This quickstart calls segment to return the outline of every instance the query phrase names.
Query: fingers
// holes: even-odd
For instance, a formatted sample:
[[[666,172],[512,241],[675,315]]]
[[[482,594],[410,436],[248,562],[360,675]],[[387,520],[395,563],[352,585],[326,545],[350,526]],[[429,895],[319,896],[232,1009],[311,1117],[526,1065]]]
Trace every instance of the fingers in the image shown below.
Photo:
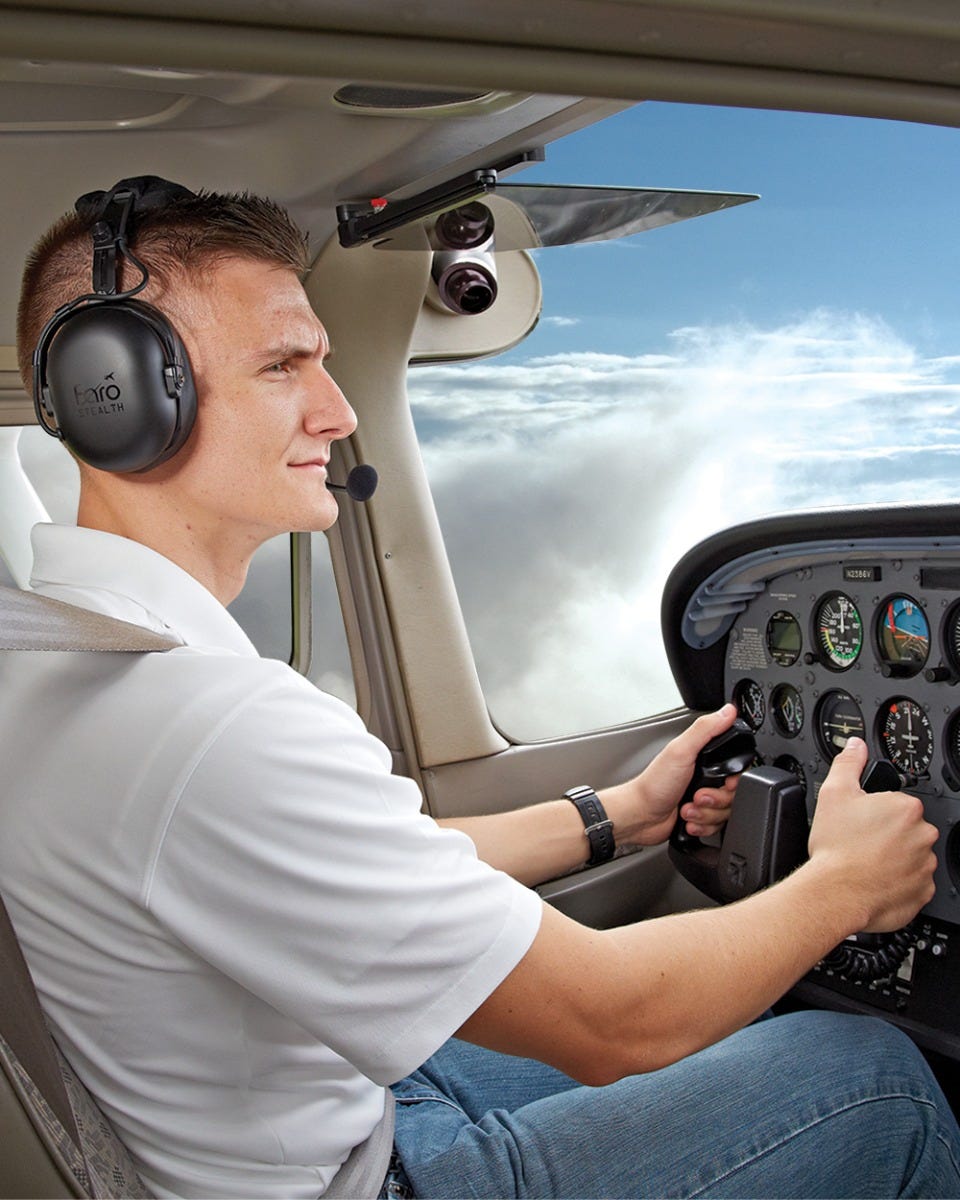
[[[686,823],[686,832],[692,836],[707,837],[718,832],[729,819],[731,814],[737,780],[731,776],[719,787],[699,789],[690,802],[681,806],[680,815]]]
[[[815,860],[822,855],[840,862],[842,885],[867,917],[859,927],[869,932],[885,932],[901,927],[933,896],[933,876],[937,861],[932,849],[938,835],[936,827],[926,821],[921,798],[898,790],[865,794],[859,781],[869,753],[862,739],[852,737],[835,759],[819,793],[809,840],[810,855]]]

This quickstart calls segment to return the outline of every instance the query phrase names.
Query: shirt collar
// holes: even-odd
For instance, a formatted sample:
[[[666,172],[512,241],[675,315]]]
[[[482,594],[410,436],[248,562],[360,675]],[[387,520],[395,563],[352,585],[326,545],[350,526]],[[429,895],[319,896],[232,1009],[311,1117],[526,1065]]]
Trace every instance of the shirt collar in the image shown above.
[[[31,587],[37,592],[162,633],[173,633],[189,646],[215,649],[245,656],[258,656],[254,645],[221,603],[200,583],[172,561],[140,543],[102,531],[78,527],[42,523],[32,529],[34,560]]]

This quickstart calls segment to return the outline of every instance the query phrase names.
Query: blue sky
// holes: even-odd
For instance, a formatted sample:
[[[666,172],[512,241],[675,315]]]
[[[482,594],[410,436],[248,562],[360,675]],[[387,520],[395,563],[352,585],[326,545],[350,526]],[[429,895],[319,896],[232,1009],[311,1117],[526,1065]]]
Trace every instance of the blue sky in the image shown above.
[[[819,306],[882,314],[891,326],[929,354],[956,353],[960,342],[956,292],[960,271],[957,198],[960,193],[960,130],[829,116],[645,103],[547,147],[547,161],[515,175],[516,182],[555,182],[691,188],[761,193],[759,202],[640,235],[616,245],[581,247],[562,256],[550,250],[537,255],[545,287],[545,316],[580,316],[580,327],[545,328],[537,333],[537,353],[576,349],[632,353],[662,349],[665,336],[681,325],[751,320],[776,325]],[[531,342],[517,352],[531,353]]]

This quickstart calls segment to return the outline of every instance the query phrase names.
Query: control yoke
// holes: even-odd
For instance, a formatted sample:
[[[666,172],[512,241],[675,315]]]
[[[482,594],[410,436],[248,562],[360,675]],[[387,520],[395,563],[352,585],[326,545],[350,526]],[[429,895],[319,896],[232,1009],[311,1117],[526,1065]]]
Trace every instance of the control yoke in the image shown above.
[[[704,894],[724,904],[754,893],[784,877],[806,860],[809,829],[803,787],[792,773],[776,767],[751,765],[756,759],[756,742],[750,727],[739,717],[730,728],[707,743],[698,757],[694,774],[681,802],[681,808],[700,787],[718,785],[728,775],[741,774],[731,816],[715,845],[686,833],[684,821],[679,816],[670,838],[669,855],[680,873]],[[867,793],[900,789],[902,780],[893,765],[883,760],[870,760],[861,777],[860,785]]]
[[[751,766],[756,757],[755,737],[746,722],[738,718],[730,728],[707,743],[698,757],[694,775],[680,803],[685,805],[699,788],[719,785],[727,775],[741,774],[732,813],[716,845],[688,834],[679,816],[670,838],[669,855],[680,873],[704,894],[722,903],[738,900],[771,884],[799,866],[807,857],[808,824],[803,789],[794,775],[777,767]]]

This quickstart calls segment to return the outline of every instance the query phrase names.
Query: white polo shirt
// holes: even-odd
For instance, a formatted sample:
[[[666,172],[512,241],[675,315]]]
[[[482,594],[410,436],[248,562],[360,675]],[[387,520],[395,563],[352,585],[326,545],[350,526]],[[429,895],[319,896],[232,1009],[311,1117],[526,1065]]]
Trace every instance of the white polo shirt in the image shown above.
[[[353,1147],[367,1137],[383,1114],[384,1086],[415,1069],[477,1008],[526,952],[540,923],[538,896],[477,860],[471,840],[422,816],[417,786],[390,773],[390,755],[348,708],[282,664],[262,658],[218,600],[178,566],[136,542],[90,530],[41,524],[34,531],[34,587],[41,593],[180,637],[186,646],[157,654],[18,652],[0,653],[0,884],[56,1038],[133,1153],[147,1186],[160,1196],[317,1197]]]

